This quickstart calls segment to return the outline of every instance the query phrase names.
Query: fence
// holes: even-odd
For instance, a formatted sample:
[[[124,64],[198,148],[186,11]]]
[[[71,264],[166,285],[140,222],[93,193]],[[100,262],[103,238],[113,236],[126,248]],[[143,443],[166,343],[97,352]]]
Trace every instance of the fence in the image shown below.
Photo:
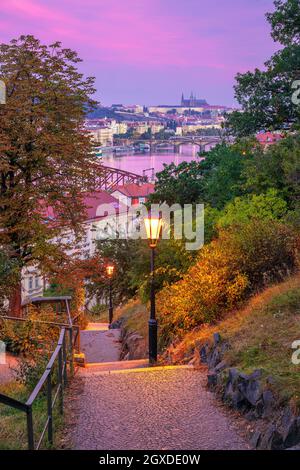
[[[26,403],[19,401],[0,393],[0,403],[4,404],[25,413],[27,422],[27,437],[29,450],[37,450],[40,448],[47,432],[48,443],[53,444],[53,411],[56,404],[59,400],[59,408],[60,414],[63,414],[64,406],[64,390],[68,381],[68,364],[71,377],[74,373],[74,348],[79,346],[80,330],[79,326],[69,325],[43,321],[35,321],[37,322],[58,326],[61,328],[58,342],[42,376],[29,397]],[[42,431],[36,443],[34,435],[34,425],[33,406],[41,391],[46,389],[47,405],[47,418]],[[17,319],[14,317],[0,317],[6,320],[29,321],[25,319]],[[57,384],[53,385],[53,375],[57,365]]]

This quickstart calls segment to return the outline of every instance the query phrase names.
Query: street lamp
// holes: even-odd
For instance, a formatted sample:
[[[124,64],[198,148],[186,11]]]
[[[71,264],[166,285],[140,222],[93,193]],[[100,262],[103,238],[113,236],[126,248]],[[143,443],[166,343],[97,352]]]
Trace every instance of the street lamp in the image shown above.
[[[106,266],[106,270],[108,278],[109,278],[109,326],[110,326],[113,320],[113,312],[112,293],[112,278],[114,271],[114,266],[111,264],[110,264]]]
[[[149,363],[151,364],[156,363],[157,359],[157,324],[155,308],[155,297],[154,274],[154,267],[155,249],[157,245],[159,238],[161,229],[162,221],[159,217],[151,217],[151,213],[149,216],[144,219],[147,236],[151,252],[150,285],[150,301],[151,307],[150,311],[149,328]]]

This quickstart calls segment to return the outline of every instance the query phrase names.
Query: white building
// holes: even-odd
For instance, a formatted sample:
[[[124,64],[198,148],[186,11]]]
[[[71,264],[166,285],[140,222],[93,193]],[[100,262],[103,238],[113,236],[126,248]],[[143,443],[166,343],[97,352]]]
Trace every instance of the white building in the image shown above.
[[[70,231],[55,239],[53,243],[65,244],[71,247],[67,251],[69,256],[75,256],[81,259],[90,259],[95,253],[96,245],[96,241],[110,237],[116,237],[116,233],[127,233],[130,229],[127,216],[128,214],[129,205],[123,203],[123,201],[105,191],[97,191],[85,196],[84,202],[86,209],[86,219],[84,223],[84,227],[85,233],[79,243],[76,243],[74,233]],[[42,296],[44,290],[50,285],[34,265],[22,270],[22,302],[34,297]],[[139,224],[138,217],[132,222],[138,226]]]

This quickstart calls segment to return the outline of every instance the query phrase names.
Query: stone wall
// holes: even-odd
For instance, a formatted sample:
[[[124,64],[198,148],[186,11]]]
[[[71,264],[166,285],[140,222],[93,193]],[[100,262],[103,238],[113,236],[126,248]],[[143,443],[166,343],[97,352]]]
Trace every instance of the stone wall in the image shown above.
[[[243,414],[248,421],[252,422],[250,440],[254,448],[261,449],[284,449],[293,447],[300,443],[300,416],[288,405],[282,402],[274,390],[274,379],[270,377],[263,377],[263,371],[257,369],[250,374],[245,374],[235,368],[229,367],[224,358],[224,354],[231,346],[223,341],[219,334],[215,332],[212,345],[207,344],[196,349],[194,363],[202,363],[207,365],[208,369],[207,383],[209,388],[215,392],[227,405]]]

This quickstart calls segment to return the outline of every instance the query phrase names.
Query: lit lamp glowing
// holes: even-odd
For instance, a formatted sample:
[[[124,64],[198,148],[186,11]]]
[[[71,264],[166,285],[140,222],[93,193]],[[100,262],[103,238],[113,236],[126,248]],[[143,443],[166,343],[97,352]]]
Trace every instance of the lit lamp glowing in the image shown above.
[[[109,279],[109,326],[110,326],[113,320],[113,311],[112,292],[112,278],[114,271],[114,266],[111,264],[110,264],[106,266],[106,272]]]
[[[155,248],[157,245],[160,235],[162,224],[162,220],[158,217],[151,217],[151,215],[144,219],[146,231],[147,236],[151,252],[150,283],[151,281],[150,289],[150,303],[151,307],[150,311],[149,328],[149,363],[152,364],[156,363],[157,359],[157,324],[155,306],[155,297],[154,274],[154,268]]]

